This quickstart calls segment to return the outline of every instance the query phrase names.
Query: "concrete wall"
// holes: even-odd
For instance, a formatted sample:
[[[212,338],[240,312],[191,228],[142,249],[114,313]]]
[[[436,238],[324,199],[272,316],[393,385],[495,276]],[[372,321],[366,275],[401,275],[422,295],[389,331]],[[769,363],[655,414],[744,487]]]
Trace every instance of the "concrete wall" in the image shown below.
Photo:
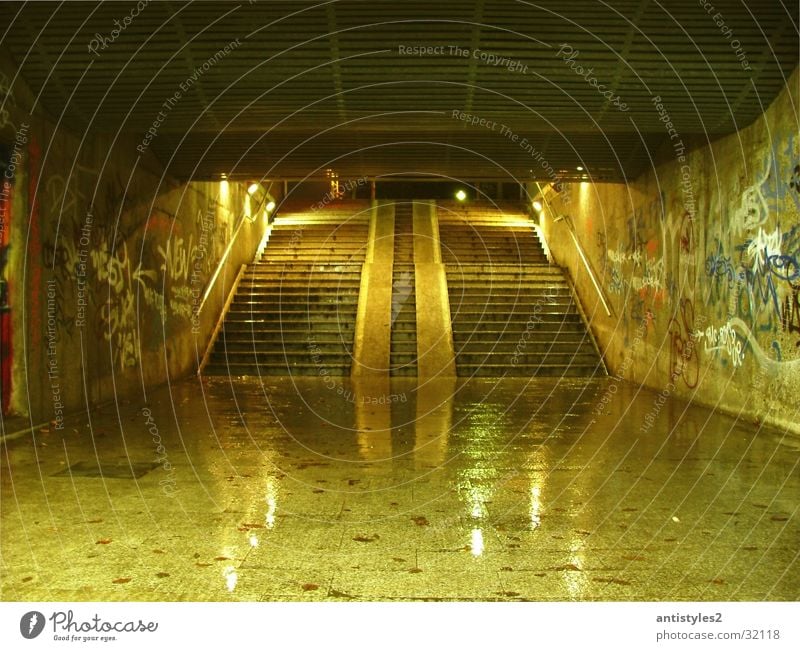
[[[571,273],[611,372],[625,378],[744,417],[800,433],[800,302],[800,130],[798,110],[800,76],[796,69],[783,92],[756,122],[737,133],[690,153],[682,149],[679,122],[673,123],[678,135],[671,142],[676,158],[628,184],[571,184],[545,193],[547,204],[541,226],[555,260]],[[556,220],[562,214],[570,215],[573,228],[614,312],[607,317],[571,238],[568,219]]]
[[[28,416],[33,423],[55,420],[59,429],[70,412],[121,396],[133,398],[145,388],[194,372],[240,264],[251,261],[268,224],[263,212],[242,220],[250,201],[244,185],[224,182],[179,182],[162,173],[160,164],[147,153],[141,156],[135,147],[142,141],[98,134],[72,134],[35,109],[31,114],[32,98],[6,65],[3,123],[0,132],[6,166],[2,200],[11,208],[5,274],[12,294],[13,362],[11,412]],[[238,236],[206,301],[199,305],[239,224]]]

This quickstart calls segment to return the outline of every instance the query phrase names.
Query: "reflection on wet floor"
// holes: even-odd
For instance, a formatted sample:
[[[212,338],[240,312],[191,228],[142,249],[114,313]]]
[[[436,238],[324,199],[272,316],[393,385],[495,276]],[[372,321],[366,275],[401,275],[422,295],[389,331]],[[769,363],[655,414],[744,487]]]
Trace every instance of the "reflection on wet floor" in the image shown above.
[[[672,399],[659,409],[653,428],[640,428],[653,409],[655,394],[611,380],[456,380],[418,384],[409,378],[359,383],[334,378],[267,378],[263,381],[188,381],[150,395],[148,404],[111,406],[64,430],[10,442],[4,449],[2,479],[2,600],[398,600],[796,600],[799,596],[797,498],[800,487],[797,441]],[[157,467],[136,479],[63,474],[67,466],[159,461]]]

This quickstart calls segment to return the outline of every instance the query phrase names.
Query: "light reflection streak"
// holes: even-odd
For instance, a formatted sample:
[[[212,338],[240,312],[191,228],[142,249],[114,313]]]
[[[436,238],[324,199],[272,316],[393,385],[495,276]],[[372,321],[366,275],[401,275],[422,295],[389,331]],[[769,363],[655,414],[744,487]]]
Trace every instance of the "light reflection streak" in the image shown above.
[[[585,558],[585,545],[584,540],[575,536],[570,542],[570,551],[569,564],[577,568],[577,571],[571,569],[563,572],[566,586],[569,591],[571,596],[575,599],[581,599],[586,589],[586,585],[587,581],[584,570]]]
[[[233,566],[226,566],[223,572],[223,577],[225,578],[226,586],[229,592],[233,592],[235,589],[238,582],[238,574]]]
[[[541,525],[541,487],[535,484],[531,486],[531,499],[530,516],[532,529],[538,529]]]
[[[471,551],[472,555],[476,557],[481,556],[484,550],[484,543],[482,530],[478,528],[473,528],[471,536]]]
[[[275,524],[275,515],[277,507],[277,496],[278,490],[277,483],[274,477],[268,475],[266,482],[266,495],[265,499],[267,506],[267,510],[265,516],[265,524],[268,529],[272,529]]]

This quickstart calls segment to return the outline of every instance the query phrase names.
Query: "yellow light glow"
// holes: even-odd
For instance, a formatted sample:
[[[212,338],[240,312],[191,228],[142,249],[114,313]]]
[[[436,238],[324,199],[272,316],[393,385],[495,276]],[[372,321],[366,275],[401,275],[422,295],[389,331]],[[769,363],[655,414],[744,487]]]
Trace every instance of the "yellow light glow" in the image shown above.
[[[459,201],[464,201],[467,197],[467,193],[463,190],[458,190],[455,195],[455,198]]]
[[[223,576],[226,582],[226,586],[229,592],[233,592],[235,589],[238,582],[238,576],[236,571],[233,566],[227,566],[223,572]]]
[[[489,496],[485,488],[481,486],[473,486],[470,490],[471,512],[471,516],[474,518],[482,518],[486,515],[485,504]]]
[[[534,211],[541,212],[543,207],[540,201],[534,201],[533,204]]]
[[[584,167],[582,166],[577,166],[576,169],[578,171],[583,171],[584,169]]]
[[[259,191],[260,187],[259,183],[254,183],[249,186],[247,190],[248,194],[252,196],[254,194]]]
[[[590,196],[591,184],[582,180],[578,185],[578,198],[580,213],[583,214],[588,214],[588,212],[591,208],[590,203]]]
[[[473,503],[471,514],[473,518],[481,518],[483,515],[483,508],[480,502],[477,501]]]
[[[220,202],[224,204],[228,202],[229,198],[229,183],[226,179],[220,180],[219,189]]]
[[[272,213],[275,209],[276,205],[274,201],[269,201],[266,206],[266,210],[268,213]]]
[[[245,195],[244,202],[244,213],[246,218],[250,218],[252,215],[251,203],[250,199],[250,195]]]
[[[256,548],[259,546],[259,540],[257,536],[255,534],[251,533],[249,537],[249,542],[251,546],[251,547]]]
[[[562,573],[563,579],[572,598],[577,600],[582,598],[586,590],[588,580],[584,571],[585,567],[585,542],[579,536],[575,535],[570,542],[570,553],[567,565],[572,567]]]
[[[267,478],[266,485],[266,494],[265,499],[267,506],[267,510],[265,516],[265,523],[268,529],[272,529],[275,524],[275,514],[277,507],[277,484],[275,479],[271,476]]]
[[[481,556],[484,550],[484,542],[483,537],[482,530],[477,528],[472,530],[471,541],[471,551],[472,555],[476,557]]]
[[[535,485],[531,487],[531,504],[530,511],[531,525],[533,529],[539,528],[541,524],[541,502],[540,498],[541,494],[541,488]]]

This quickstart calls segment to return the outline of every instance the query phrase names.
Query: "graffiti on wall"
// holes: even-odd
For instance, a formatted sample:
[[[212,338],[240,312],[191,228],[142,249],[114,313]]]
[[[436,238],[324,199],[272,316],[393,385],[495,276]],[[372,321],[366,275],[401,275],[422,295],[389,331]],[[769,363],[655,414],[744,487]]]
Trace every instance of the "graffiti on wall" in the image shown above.
[[[674,383],[680,377],[688,389],[696,388],[699,379],[700,369],[700,359],[699,352],[696,342],[696,330],[698,323],[698,319],[696,319],[694,305],[691,300],[686,298],[680,300],[678,312],[670,319],[668,330],[670,350],[669,374]]]
[[[796,347],[800,347],[800,284],[793,284],[791,287],[791,293],[785,298],[783,307],[781,325],[786,332],[797,336]]]
[[[146,219],[136,219],[137,213],[119,179],[112,180],[93,205],[83,189],[91,188],[95,170],[79,166],[68,180],[57,174],[50,175],[45,185],[45,203],[56,218],[52,221],[58,225],[43,248],[43,266],[56,282],[60,330],[67,336],[75,336],[85,320],[82,316],[86,311],[91,315],[90,322],[109,344],[112,364],[121,370],[139,364],[142,351],[142,328],[148,328],[147,334],[166,336],[176,328],[184,327],[191,317],[192,294],[189,281],[199,279],[203,288],[218,260],[224,241],[217,236],[215,199],[209,199],[207,207],[191,217],[181,219],[157,209]],[[81,274],[87,276],[82,286],[80,281]]]
[[[9,129],[16,132],[16,127],[12,118],[12,111],[16,106],[16,101],[11,89],[10,83],[6,75],[0,72],[0,130]]]
[[[3,416],[8,413],[10,402],[12,374],[12,338],[13,333],[11,315],[10,287],[8,275],[6,270],[9,256],[11,220],[12,216],[11,206],[13,198],[13,186],[3,174],[0,196],[0,407]],[[9,158],[7,152],[3,151],[0,157],[0,169],[4,172],[7,168],[6,162]]]
[[[797,359],[800,348],[797,299],[797,288],[800,284],[800,166],[795,134],[778,134],[760,165],[762,170],[755,183],[745,186],[739,195],[734,194],[720,210],[718,231],[709,244],[704,261],[704,295],[708,308],[719,321],[696,334],[704,341],[704,348],[723,365],[741,366],[750,352],[758,363],[782,363]]]
[[[607,288],[611,294],[627,298],[631,303],[630,320],[638,323],[643,318],[651,304],[660,306],[664,299],[668,281],[667,270],[662,252],[663,246],[664,215],[663,194],[648,204],[635,208],[625,220],[625,227],[616,247],[605,250],[603,264],[608,280]],[[605,243],[605,235],[597,241]]]

